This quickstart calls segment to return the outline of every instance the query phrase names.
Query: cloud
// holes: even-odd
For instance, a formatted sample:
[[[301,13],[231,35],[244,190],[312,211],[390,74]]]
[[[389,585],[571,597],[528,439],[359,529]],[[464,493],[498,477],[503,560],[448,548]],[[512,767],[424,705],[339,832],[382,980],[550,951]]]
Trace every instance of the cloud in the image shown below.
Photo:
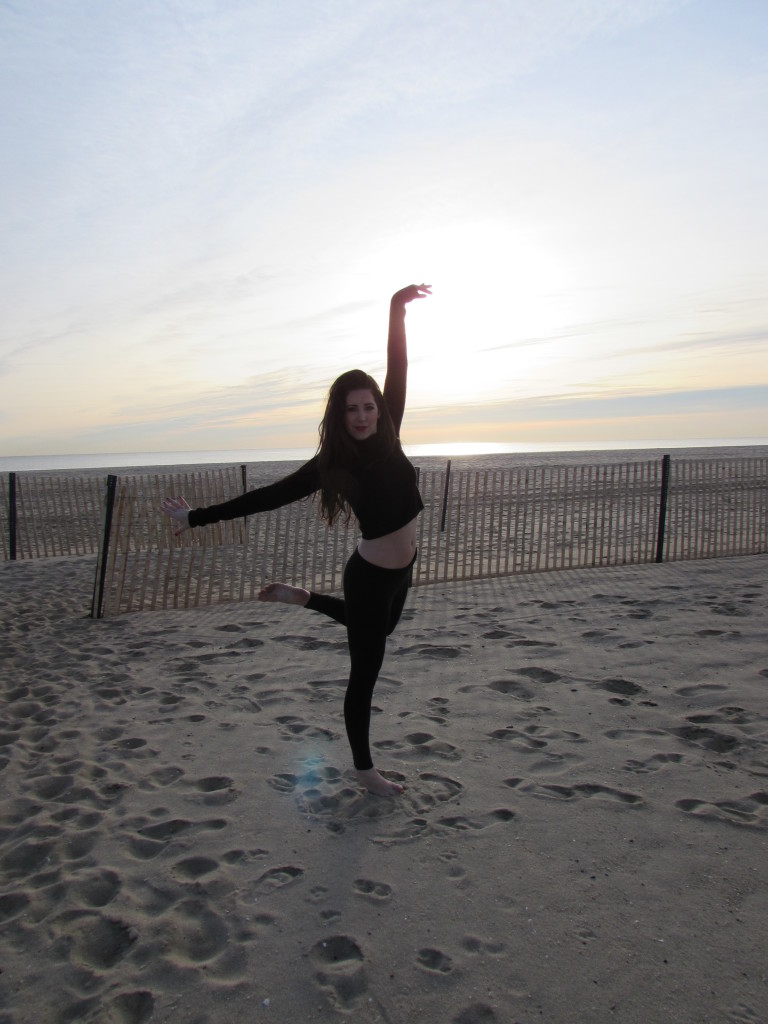
[[[607,395],[592,390],[566,396],[556,395],[473,404],[457,403],[446,417],[456,424],[473,422],[484,423],[545,420],[571,420],[575,419],[608,420],[618,417],[636,419],[639,423],[644,418],[693,412],[706,413],[726,412],[735,409],[761,412],[768,408],[768,384],[741,387],[692,390],[672,390],[665,392],[626,388]],[[409,425],[417,425],[423,418],[439,416],[441,410],[433,408],[411,409],[407,410]]]

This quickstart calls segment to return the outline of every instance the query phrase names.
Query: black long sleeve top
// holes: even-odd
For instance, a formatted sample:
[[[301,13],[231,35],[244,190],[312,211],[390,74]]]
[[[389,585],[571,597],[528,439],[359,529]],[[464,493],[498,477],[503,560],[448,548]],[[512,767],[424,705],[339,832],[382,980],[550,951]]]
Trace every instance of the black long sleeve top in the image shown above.
[[[364,539],[374,539],[396,531],[412,520],[424,507],[418,488],[416,471],[405,455],[399,441],[388,451],[382,437],[376,434],[369,438],[356,442],[357,458],[353,464],[332,468],[334,482],[357,518]],[[291,474],[269,485],[255,489],[226,502],[189,511],[189,525],[195,527],[237,518],[278,508],[308,496],[320,489],[322,483],[317,455]],[[387,370],[383,397],[398,436],[405,408],[407,373],[407,358],[404,329],[393,329],[391,323],[387,353]]]

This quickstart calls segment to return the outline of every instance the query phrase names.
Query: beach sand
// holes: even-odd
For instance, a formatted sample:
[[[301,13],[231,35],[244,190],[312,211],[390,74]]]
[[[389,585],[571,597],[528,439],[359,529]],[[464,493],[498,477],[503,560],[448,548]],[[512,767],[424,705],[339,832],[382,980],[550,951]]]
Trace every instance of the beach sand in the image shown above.
[[[374,695],[372,733],[378,766],[408,787],[398,800],[362,793],[351,774],[341,712],[347,660],[341,628],[305,610],[257,603],[90,620],[94,560],[78,558],[0,565],[2,676],[0,870],[0,1024],[63,1022],[305,1022],[625,1024],[760,1024],[768,1019],[768,591],[766,556],[574,571],[414,589]]]

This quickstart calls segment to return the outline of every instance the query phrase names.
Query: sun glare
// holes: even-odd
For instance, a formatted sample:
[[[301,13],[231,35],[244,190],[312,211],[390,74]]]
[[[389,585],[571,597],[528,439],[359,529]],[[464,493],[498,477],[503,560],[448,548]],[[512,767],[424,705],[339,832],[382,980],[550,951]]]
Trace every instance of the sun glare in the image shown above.
[[[521,380],[530,384],[546,375],[549,380],[550,342],[576,314],[568,305],[569,282],[566,269],[540,245],[515,232],[511,225],[486,222],[465,222],[413,232],[392,242],[391,251],[379,252],[377,261],[384,265],[402,263],[405,252],[411,273],[421,273],[433,287],[433,299],[414,304],[409,313],[409,389],[412,402],[456,401],[473,402],[506,394],[512,386],[519,395]],[[392,277],[388,265],[375,273]]]

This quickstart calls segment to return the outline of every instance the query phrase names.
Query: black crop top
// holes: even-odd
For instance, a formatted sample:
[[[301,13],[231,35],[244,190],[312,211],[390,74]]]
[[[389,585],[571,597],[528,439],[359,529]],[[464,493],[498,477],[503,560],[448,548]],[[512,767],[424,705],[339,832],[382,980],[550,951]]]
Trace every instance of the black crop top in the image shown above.
[[[399,442],[387,453],[382,436],[375,434],[370,438],[356,443],[359,458],[353,465],[333,471],[335,485],[351,507],[359,523],[363,539],[375,539],[396,531],[415,518],[424,506],[418,490],[416,471],[404,453]],[[227,502],[189,511],[189,526],[197,527],[279,508],[315,493],[322,486],[317,455],[293,473],[275,483],[252,490]],[[404,329],[398,332],[396,323],[394,331],[390,325],[387,359],[387,372],[383,396],[398,434],[405,407],[407,365]]]

